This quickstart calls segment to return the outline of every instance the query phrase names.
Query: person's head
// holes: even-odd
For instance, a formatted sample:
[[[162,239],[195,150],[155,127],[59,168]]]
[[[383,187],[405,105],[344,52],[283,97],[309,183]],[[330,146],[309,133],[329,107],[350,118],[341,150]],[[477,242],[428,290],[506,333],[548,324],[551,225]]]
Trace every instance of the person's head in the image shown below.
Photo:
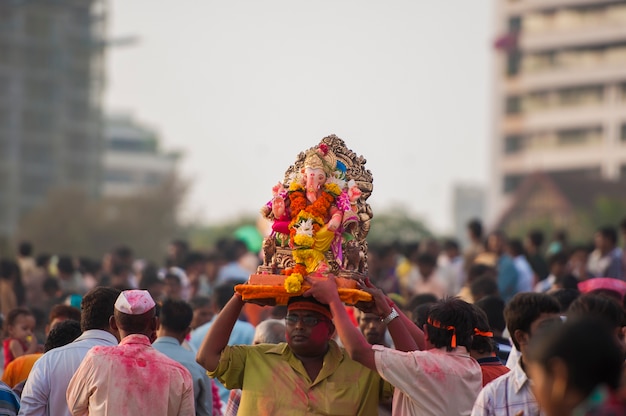
[[[94,329],[105,330],[116,334],[109,325],[109,319],[113,316],[115,303],[121,291],[108,287],[96,287],[88,292],[83,298],[81,302],[81,328],[83,332]]]
[[[490,233],[487,239],[487,247],[488,251],[499,255],[503,254],[507,243],[507,239],[505,234],[501,231],[495,231]]]
[[[208,322],[213,318],[214,314],[210,298],[205,296],[197,296],[188,301],[193,311],[193,317],[190,326],[192,330]]]
[[[28,344],[30,337],[32,337],[36,324],[36,319],[30,310],[20,307],[12,310],[8,313],[5,324],[6,328],[6,335],[10,338],[17,339]]]
[[[0,262],[0,280],[15,281],[18,275],[19,268],[15,262],[7,259],[2,259]]]
[[[49,314],[48,325],[47,323],[45,331],[47,335],[57,324],[58,324],[66,320],[73,320],[79,322],[81,318],[81,314],[80,310],[74,307],[67,305],[62,304],[58,304],[53,306]]]
[[[182,299],[182,285],[180,277],[176,273],[169,272],[165,274],[163,281],[164,283],[163,291],[163,295],[165,298],[178,299]]]
[[[432,254],[428,253],[423,253],[418,256],[417,261],[417,267],[422,277],[425,281],[430,279],[437,266],[437,259]]]
[[[430,313],[430,309],[432,305],[436,303],[436,302],[421,304],[414,309],[412,313],[412,320],[419,328],[423,328],[423,327],[427,322],[428,317]]]
[[[291,297],[288,303],[288,312],[285,318],[286,332],[286,340],[292,350],[296,356],[309,357],[320,357],[324,355],[328,348],[328,344],[334,333],[335,329],[329,307],[318,302],[313,297]]]
[[[63,346],[72,342],[82,334],[80,322],[73,319],[67,319],[55,325],[49,333],[44,344],[44,352],[47,352],[52,349]]]
[[[231,281],[229,281],[221,284],[215,288],[213,293],[212,302],[214,308],[214,312],[217,313],[222,310],[231,298],[233,296],[235,283]]]
[[[158,273],[158,269],[152,265],[147,265],[142,271],[140,276],[139,285],[139,289],[148,291],[154,299],[159,300],[164,297],[164,291],[165,285],[164,280],[159,277]]]
[[[376,345],[384,345],[385,343],[386,324],[382,322],[379,316],[372,313],[367,313],[356,309],[356,319],[360,330],[369,344]]]
[[[552,255],[548,258],[548,262],[549,272],[557,278],[562,277],[566,275],[568,270],[567,267],[569,258],[564,252],[560,251]]]
[[[268,319],[261,322],[256,326],[253,341],[254,345],[265,343],[270,344],[277,344],[286,341],[286,328],[284,320],[272,319]]]
[[[479,279],[487,277],[493,280],[497,279],[497,272],[495,268],[491,266],[484,264],[473,264],[468,271],[467,282],[469,284]]]
[[[166,261],[167,267],[177,266],[182,267],[185,258],[189,250],[189,245],[187,241],[180,239],[175,240],[171,241],[167,249],[167,257]]]
[[[446,347],[449,352],[460,345],[470,350],[475,324],[475,314],[472,305],[456,297],[452,297],[441,300],[430,306],[430,309],[427,323],[424,327],[424,331],[428,342],[436,348]]]
[[[544,331],[532,341],[525,360],[527,372],[532,380],[532,390],[540,406],[548,416],[571,414],[572,410],[593,392],[596,387],[603,385],[613,390],[618,388],[624,356],[610,329],[603,321],[592,318],[569,320],[563,325]]]
[[[453,259],[460,255],[460,250],[459,245],[457,241],[452,239],[448,239],[443,242],[443,251],[449,259]]]
[[[549,293],[549,295],[555,298],[559,303],[561,307],[561,312],[565,313],[573,302],[580,296],[580,291],[577,289],[558,289],[554,291]]]
[[[476,242],[480,242],[483,236],[483,231],[482,222],[478,219],[471,219],[467,224],[467,229],[470,240]]]
[[[617,242],[617,233],[615,228],[611,226],[605,226],[598,229],[594,236],[594,242],[596,249],[605,254],[612,250],[616,246]]]
[[[202,253],[196,251],[192,251],[185,257],[184,262],[184,268],[187,274],[195,276],[202,274],[205,268],[206,258]]]
[[[69,255],[63,255],[58,258],[57,265],[57,269],[60,277],[67,279],[75,272],[75,266],[73,260]]]
[[[487,296],[494,296],[499,294],[497,282],[493,279],[489,277],[484,277],[478,279],[474,281],[470,284],[470,291],[475,302]]]
[[[49,298],[53,299],[58,297],[62,294],[60,285],[58,279],[52,277],[48,277],[42,282],[42,287],[44,292]]]
[[[155,333],[158,326],[158,319],[156,316],[156,305],[149,292],[142,290],[127,290],[120,293],[114,305],[114,315],[110,320],[111,327],[118,330],[121,338],[134,334],[141,334],[147,336],[152,341],[155,337]]]
[[[493,334],[490,328],[487,316],[484,311],[475,305],[473,307],[476,317],[475,315],[476,322],[470,352],[471,356],[477,359],[487,356],[494,356],[496,349],[493,339]]]
[[[529,231],[527,235],[525,240],[526,244],[526,248],[530,251],[535,252],[539,251],[539,250],[543,244],[544,240],[544,235],[542,231],[537,229]]]
[[[492,295],[484,297],[480,300],[476,301],[474,305],[481,309],[486,315],[490,329],[493,331],[495,336],[501,336],[502,332],[505,330],[506,324],[504,317],[505,302],[501,297]]]
[[[511,239],[510,241],[509,239],[507,246],[509,255],[512,257],[516,257],[525,254],[523,246],[522,241],[518,239]]]
[[[586,317],[593,317],[605,322],[613,331],[620,344],[624,345],[622,330],[625,316],[623,307],[618,301],[613,298],[597,294],[590,293],[580,296],[572,303],[567,311],[568,319],[580,319]]]
[[[525,292],[516,294],[505,307],[504,312],[505,321],[513,342],[516,348],[523,356],[533,335],[539,327],[543,325],[545,321],[549,321],[558,317],[560,310],[560,304],[548,294]]]
[[[172,336],[182,342],[191,329],[190,326],[193,315],[192,307],[186,302],[182,300],[166,299],[163,302],[160,308],[159,317],[159,329],[157,333],[158,337],[165,336]]]
[[[33,246],[31,242],[27,241],[21,241],[18,246],[18,255],[21,257],[31,257],[33,254]]]
[[[430,304],[435,303],[439,300],[434,294],[428,293],[420,293],[412,296],[409,300],[406,306],[407,315],[413,322],[417,322],[416,321],[417,308],[425,304]]]

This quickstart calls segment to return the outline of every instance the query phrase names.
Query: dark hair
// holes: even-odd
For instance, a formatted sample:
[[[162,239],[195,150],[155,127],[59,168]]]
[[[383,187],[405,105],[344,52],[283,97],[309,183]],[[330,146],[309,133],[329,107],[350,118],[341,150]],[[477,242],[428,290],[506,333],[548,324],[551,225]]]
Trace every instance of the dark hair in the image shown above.
[[[563,252],[564,251],[560,251],[548,257],[548,266],[551,267],[555,264],[566,265],[568,262],[568,255]]]
[[[541,293],[524,292],[516,294],[505,307],[504,312],[507,327],[516,348],[520,351],[520,346],[516,339],[515,333],[518,329],[529,334],[532,323],[545,313],[551,313],[558,314],[560,311],[560,305],[554,298],[549,295]]]
[[[182,286],[181,278],[176,274],[172,272],[167,272],[164,277],[164,281],[170,280],[170,281],[174,282],[178,285]]]
[[[22,307],[18,307],[11,310],[8,314],[6,318],[5,327],[5,334],[8,336],[9,327],[14,325],[18,317],[23,316],[35,316],[29,309]]]
[[[483,264],[474,264],[469,269],[467,278],[467,282],[470,283],[480,278],[485,277],[489,277],[495,280],[497,276],[496,268]]]
[[[194,296],[189,302],[190,307],[191,306],[192,310],[195,310],[204,307],[211,306],[211,300],[209,297],[205,296]]]
[[[606,226],[599,228],[597,231],[607,240],[614,246],[617,242],[617,233],[615,228],[611,226]]]
[[[568,289],[577,290],[579,281],[578,280],[574,275],[570,274],[565,274],[567,275],[561,276],[556,278],[555,283],[564,289]]]
[[[27,241],[23,241],[19,243],[18,248],[18,252],[20,256],[24,257],[31,256],[33,252],[33,246],[31,242]]]
[[[542,231],[540,230],[531,230],[527,235],[529,240],[534,247],[538,248],[543,244],[544,240],[544,235]]]
[[[471,348],[469,349],[476,351],[481,354],[490,353],[495,352],[495,345],[492,337],[488,337],[480,335],[474,334],[472,341]],[[473,309],[475,313],[475,328],[482,332],[491,332],[487,316],[483,310],[478,307],[474,305]]]
[[[452,351],[451,344],[453,333],[456,334],[456,342],[457,346],[464,346],[469,350],[472,340],[475,324],[475,314],[472,305],[456,297],[451,297],[442,300],[430,306],[429,319],[439,322],[442,328],[437,328],[430,324],[427,324],[429,341],[437,348],[446,347],[448,351]],[[449,326],[454,327],[454,332],[445,328]]]
[[[187,302],[181,300],[165,299],[161,305],[159,315],[160,319],[160,323],[164,328],[180,333],[184,333],[188,329],[193,317],[193,311],[191,307]]]
[[[43,281],[42,286],[43,290],[47,295],[51,296],[61,289],[60,286],[59,280],[53,277],[48,277]]]
[[[421,253],[417,258],[417,264],[420,265],[435,267],[437,263],[437,259],[432,255],[428,253]]]
[[[0,262],[0,279],[5,280],[10,280],[17,276],[19,268],[16,262],[9,260],[3,258]]]
[[[68,319],[59,323],[51,330],[46,339],[44,346],[44,352],[48,352],[52,349],[63,346],[72,342],[82,334],[80,322],[72,319]]]
[[[568,289],[562,288],[564,289],[559,289],[551,293],[550,292],[550,296],[554,297],[559,303],[561,307],[561,312],[567,311],[570,306],[580,295],[580,291],[576,289]]]
[[[73,261],[71,257],[66,255],[63,255],[58,258],[57,264],[57,268],[59,272],[67,274],[75,273],[75,269]]]
[[[430,309],[435,302],[425,303],[420,305],[413,309],[413,321],[421,330],[427,322],[428,317],[430,313]]]
[[[524,254],[524,249],[521,240],[517,239],[512,239],[508,241],[508,243],[509,249],[513,257],[516,257],[520,255]]]
[[[42,253],[42,254],[37,255],[35,260],[36,264],[36,266],[41,268],[45,267],[49,264],[51,257],[50,255],[46,253]]]
[[[498,287],[497,282],[493,279],[489,277],[482,277],[472,282],[470,286],[470,291],[473,297],[476,298],[485,296],[498,295]]]
[[[49,324],[55,319],[61,317],[71,320],[76,320],[74,321],[80,322],[81,314],[80,310],[74,307],[68,305],[62,304],[58,304],[53,306],[49,314]]]
[[[233,282],[226,282],[217,286],[214,290],[213,296],[217,307],[220,310],[226,305],[233,295],[234,291],[234,286],[237,284]]]
[[[478,219],[471,219],[467,224],[467,228],[468,228],[474,237],[478,238],[482,238],[483,233],[483,229],[481,221]]]
[[[130,334],[140,334],[145,332],[156,315],[156,307],[154,307],[141,315],[134,315],[123,313],[116,309],[114,311],[115,322],[116,322],[118,328]]]
[[[457,241],[453,239],[448,239],[443,242],[443,250],[459,250],[459,245]]]
[[[619,226],[622,231],[622,232],[626,232],[626,217],[621,221]]]
[[[586,294],[579,297],[571,304],[567,312],[568,319],[573,319],[591,316],[602,320],[614,328],[621,328],[624,318],[624,311],[621,305],[617,301],[612,298],[596,294]]]
[[[474,304],[484,312],[485,312],[488,322],[490,328],[503,332],[506,326],[504,316],[505,302],[501,297],[492,295],[484,297]]]
[[[406,306],[407,310],[412,310],[419,306],[423,304],[435,303],[439,300],[434,294],[430,293],[422,293],[420,294],[416,294],[411,297],[408,302]]]
[[[114,305],[118,297],[121,292],[117,289],[109,287],[104,287],[100,286],[90,290],[83,298],[81,302],[81,329],[84,331],[95,329],[105,330],[109,329],[109,319],[114,313]]]
[[[571,387],[581,393],[583,397],[587,397],[597,385],[605,384],[614,389],[618,388],[624,356],[613,332],[604,321],[588,317],[583,319],[570,320],[558,328],[552,328],[542,332],[541,336],[534,337],[531,341],[527,360],[540,364],[550,375],[552,371],[551,364],[555,358],[561,359],[567,367],[568,387]]]
[[[186,255],[186,256],[184,260],[184,267],[186,268],[191,266],[197,263],[205,262],[206,260],[205,256],[201,253],[197,251],[193,251]]]
[[[158,269],[153,265],[148,265],[143,269],[141,273],[141,277],[139,283],[139,289],[143,290],[147,290],[151,288],[155,284],[163,284],[164,282],[158,275]]]

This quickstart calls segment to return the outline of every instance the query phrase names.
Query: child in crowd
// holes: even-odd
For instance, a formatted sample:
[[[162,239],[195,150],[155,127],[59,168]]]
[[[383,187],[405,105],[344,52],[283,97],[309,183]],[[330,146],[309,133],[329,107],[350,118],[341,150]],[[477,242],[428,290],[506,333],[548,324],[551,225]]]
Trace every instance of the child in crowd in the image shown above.
[[[9,312],[6,322],[6,331],[5,338],[3,342],[4,356],[4,369],[12,361],[16,358],[25,354],[30,354],[35,353],[38,349],[37,341],[33,334],[36,322],[33,314],[28,309],[22,308],[16,308]]]

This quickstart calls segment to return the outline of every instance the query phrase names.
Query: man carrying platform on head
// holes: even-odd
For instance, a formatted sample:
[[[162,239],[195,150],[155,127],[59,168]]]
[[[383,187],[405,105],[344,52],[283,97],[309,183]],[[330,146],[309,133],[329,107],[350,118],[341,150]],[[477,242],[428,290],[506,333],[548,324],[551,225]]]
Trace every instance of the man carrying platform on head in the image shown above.
[[[197,355],[198,362],[208,370],[210,376],[218,378],[226,387],[243,389],[239,413],[261,415],[280,414],[301,415],[310,414],[343,415],[377,415],[379,401],[390,399],[392,391],[391,386],[382,380],[377,374],[351,359],[346,352],[331,339],[335,330],[329,308],[310,298],[294,297],[290,299],[286,319],[286,342],[275,345],[269,344],[227,346],[229,335],[245,302],[237,292],[217,317],[206,336]]]

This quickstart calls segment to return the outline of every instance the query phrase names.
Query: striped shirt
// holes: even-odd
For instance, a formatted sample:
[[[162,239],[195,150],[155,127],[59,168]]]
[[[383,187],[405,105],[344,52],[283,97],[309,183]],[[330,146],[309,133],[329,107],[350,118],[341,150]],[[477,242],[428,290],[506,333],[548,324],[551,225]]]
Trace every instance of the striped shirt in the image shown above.
[[[474,404],[471,416],[539,416],[543,414],[539,411],[539,406],[530,388],[530,381],[519,363],[508,373],[492,381],[483,388],[477,398]]]

